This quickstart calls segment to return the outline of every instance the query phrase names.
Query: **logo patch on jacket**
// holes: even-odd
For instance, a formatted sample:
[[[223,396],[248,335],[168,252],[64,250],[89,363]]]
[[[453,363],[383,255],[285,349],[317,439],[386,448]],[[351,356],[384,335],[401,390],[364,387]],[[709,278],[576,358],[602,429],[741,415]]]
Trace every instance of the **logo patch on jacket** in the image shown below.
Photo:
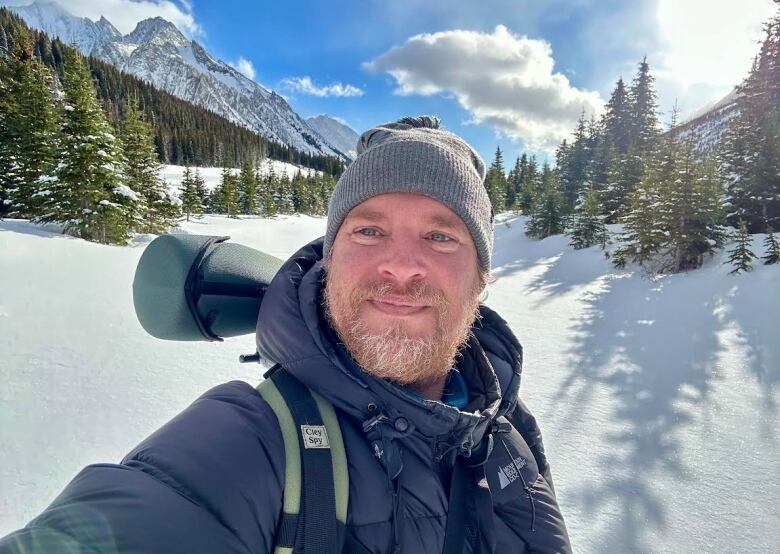
[[[527,463],[525,459],[519,456],[510,463],[499,467],[498,472],[499,483],[502,490],[520,477],[519,472]]]
[[[308,449],[311,448],[330,448],[327,433],[325,426],[301,425],[301,430],[304,447]]]

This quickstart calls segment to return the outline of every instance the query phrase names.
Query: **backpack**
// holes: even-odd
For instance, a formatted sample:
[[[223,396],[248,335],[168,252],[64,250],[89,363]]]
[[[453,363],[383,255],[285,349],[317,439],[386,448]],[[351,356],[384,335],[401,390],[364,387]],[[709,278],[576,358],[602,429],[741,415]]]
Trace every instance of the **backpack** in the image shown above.
[[[328,401],[309,389],[277,364],[264,375],[265,379],[256,388],[274,412],[279,422],[285,449],[285,479],[283,499],[283,511],[274,539],[274,554],[318,554],[341,552],[344,542],[349,490],[349,481],[345,450],[338,420],[333,407]]]

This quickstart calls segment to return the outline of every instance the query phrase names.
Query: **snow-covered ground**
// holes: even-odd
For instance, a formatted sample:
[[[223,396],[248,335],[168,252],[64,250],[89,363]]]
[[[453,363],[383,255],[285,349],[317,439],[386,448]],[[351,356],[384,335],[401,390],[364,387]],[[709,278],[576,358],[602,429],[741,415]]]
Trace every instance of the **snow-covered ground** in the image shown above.
[[[573,251],[561,236],[535,241],[524,236],[522,217],[503,217],[497,223],[494,262],[496,279],[486,302],[506,318],[525,347],[523,396],[540,421],[575,553],[776,552],[780,537],[780,329],[780,266],[756,265],[753,273],[731,276],[723,254],[698,271],[651,280],[638,272],[614,270],[598,248]],[[20,220],[0,223],[0,536],[18,528],[43,509],[84,464],[116,460],[210,386],[233,378],[258,382],[262,368],[237,363],[238,354],[254,352],[252,335],[214,343],[175,343],[156,340],[144,333],[134,315],[130,290],[135,266],[150,237],[138,237],[130,247],[101,246],[52,233]],[[182,232],[231,235],[233,240],[284,258],[325,230],[325,219],[296,216],[271,220],[210,217],[183,225]],[[762,253],[762,235],[754,236],[755,252]]]
[[[297,172],[301,171],[303,175],[307,175],[311,172],[321,174],[322,172],[309,168],[277,160],[266,159],[260,166],[260,173],[264,175],[272,168],[277,176],[285,174],[290,178],[294,177]],[[160,177],[167,183],[170,190],[177,196],[179,187],[182,180],[185,167],[177,165],[171,165],[167,164],[162,166],[160,173]],[[220,184],[223,168],[219,167],[196,167],[204,181],[206,189],[210,191],[214,190]],[[237,176],[240,172],[240,168],[234,168],[230,171]],[[190,168],[194,174],[196,168],[194,166]]]

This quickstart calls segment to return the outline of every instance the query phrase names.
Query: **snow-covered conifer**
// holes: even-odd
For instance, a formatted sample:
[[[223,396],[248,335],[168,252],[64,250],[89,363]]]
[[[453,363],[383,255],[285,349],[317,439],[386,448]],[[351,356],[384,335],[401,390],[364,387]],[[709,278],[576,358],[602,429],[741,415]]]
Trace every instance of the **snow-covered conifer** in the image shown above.
[[[742,271],[752,271],[752,260],[758,258],[751,249],[751,236],[748,232],[746,224],[744,220],[740,220],[738,230],[733,237],[736,242],[735,247],[729,251],[729,257],[726,263],[730,263],[734,266],[730,274],[736,274]]]
[[[136,193],[122,183],[122,158],[121,147],[98,101],[90,73],[82,57],[73,51],[65,58],[64,85],[63,138],[60,162],[56,174],[57,180],[50,189],[51,193],[45,197],[43,213],[39,219],[44,222],[53,221],[64,223],[67,230],[85,239],[106,243],[126,243],[131,230],[127,215],[127,206],[138,200]]]

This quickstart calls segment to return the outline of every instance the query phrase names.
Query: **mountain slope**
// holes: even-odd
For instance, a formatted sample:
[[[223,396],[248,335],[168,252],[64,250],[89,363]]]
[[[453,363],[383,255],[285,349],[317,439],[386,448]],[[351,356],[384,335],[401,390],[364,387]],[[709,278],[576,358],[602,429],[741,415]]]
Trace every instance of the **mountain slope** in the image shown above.
[[[356,146],[359,136],[351,127],[332,117],[323,114],[318,116],[305,119],[306,123],[315,130],[331,144],[354,159],[356,156]]]
[[[213,57],[199,43],[184,36],[175,25],[159,17],[141,21],[131,33],[123,36],[103,17],[98,23],[74,16],[55,2],[38,2],[28,6],[11,8],[30,25],[76,45],[82,53],[95,56],[180,98],[210,110],[267,137],[312,155],[336,156],[344,159],[345,155],[307,125],[282,97],[246,77],[224,62]]]

